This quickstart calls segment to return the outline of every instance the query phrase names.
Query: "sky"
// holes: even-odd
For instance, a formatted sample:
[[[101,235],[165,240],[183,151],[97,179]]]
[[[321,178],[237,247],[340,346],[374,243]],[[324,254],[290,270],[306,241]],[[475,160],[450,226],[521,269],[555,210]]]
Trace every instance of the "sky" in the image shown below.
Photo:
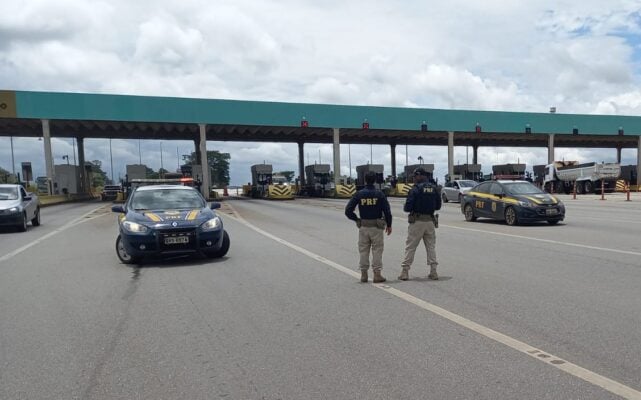
[[[476,1],[452,0],[445,2],[411,0],[341,1],[157,0],[153,1],[27,0],[4,3],[0,15],[0,89],[100,93],[341,104],[506,111],[546,112],[554,105],[559,113],[641,115],[641,0],[527,1]],[[250,179],[249,165],[265,161],[278,170],[297,170],[297,145],[293,144],[223,142],[208,141],[208,149],[231,153],[231,184],[242,184]],[[181,155],[193,151],[193,142],[183,141],[112,140],[114,178],[124,177],[125,165],[142,162],[158,170],[162,152],[163,167],[174,170]],[[547,162],[546,148],[504,148],[480,147],[479,160],[487,174],[494,163],[522,162],[530,166]],[[369,162],[385,165],[386,174],[391,172],[389,146],[341,145],[341,174],[355,176],[355,166]],[[442,178],[447,172],[447,147],[397,146],[397,171],[421,158],[435,165],[435,176]],[[16,170],[23,161],[32,161],[35,176],[44,175],[43,142],[36,139],[13,138]],[[616,162],[615,149],[556,149],[556,159]],[[111,176],[110,144],[108,140],[85,140],[86,159],[102,161],[103,169]],[[305,163],[332,162],[332,145],[306,144]],[[72,139],[53,139],[54,164],[66,164],[65,154],[73,161]],[[11,171],[11,139],[0,137],[0,167]],[[471,148],[455,147],[455,163],[471,162]],[[622,164],[636,164],[636,149],[623,149]]]

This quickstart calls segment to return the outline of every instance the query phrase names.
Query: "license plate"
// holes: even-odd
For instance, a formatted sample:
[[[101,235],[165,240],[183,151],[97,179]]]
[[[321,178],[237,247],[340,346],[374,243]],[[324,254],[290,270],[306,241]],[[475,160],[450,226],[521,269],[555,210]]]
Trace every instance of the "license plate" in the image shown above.
[[[551,216],[556,215],[558,214],[558,210],[556,209],[547,209],[546,211],[546,215]]]
[[[175,244],[184,244],[189,242],[189,237],[185,236],[181,236],[177,237],[167,237],[164,239],[164,243],[168,245]]]

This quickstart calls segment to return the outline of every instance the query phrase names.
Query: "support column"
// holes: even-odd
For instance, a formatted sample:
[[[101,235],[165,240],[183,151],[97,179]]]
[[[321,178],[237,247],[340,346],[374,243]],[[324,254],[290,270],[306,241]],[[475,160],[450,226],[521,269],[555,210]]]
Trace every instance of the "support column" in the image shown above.
[[[299,143],[298,141],[298,155],[299,177],[299,183],[302,188],[305,184],[305,180],[304,159],[304,142],[300,141]]]
[[[83,194],[89,192],[89,188],[85,165],[84,140],[84,138],[78,137],[77,139],[76,137],[78,155],[79,169],[79,182],[80,186],[79,189],[79,193]]]
[[[205,199],[209,199],[210,195],[210,168],[208,162],[206,144],[206,124],[199,124],[199,148],[197,152],[200,156],[201,162],[200,164],[202,169],[202,181],[201,192],[205,198]]]
[[[391,174],[393,178],[396,178],[396,146],[395,142],[390,144],[391,154]]]
[[[473,159],[472,164],[478,164],[478,145],[473,145]]]
[[[636,183],[638,186],[641,185],[641,137],[640,135],[638,139],[637,158],[637,178]]]
[[[337,187],[340,183],[340,143],[339,136],[340,132],[339,128],[333,128],[333,153],[334,183]]]
[[[451,179],[454,173],[454,148],[453,150],[454,144],[454,132],[449,130],[448,135],[448,175],[450,179]]]
[[[42,120],[43,139],[44,143],[45,163],[46,172],[47,180],[48,194],[50,195],[54,194],[53,188],[54,176],[53,158],[52,153],[50,131],[49,120]]]
[[[554,163],[555,159],[554,138],[554,134],[549,134],[548,151],[548,164],[550,164]]]
[[[621,146],[617,146],[616,151],[617,149],[617,160],[616,162],[620,164],[621,162],[622,152],[622,148]]]

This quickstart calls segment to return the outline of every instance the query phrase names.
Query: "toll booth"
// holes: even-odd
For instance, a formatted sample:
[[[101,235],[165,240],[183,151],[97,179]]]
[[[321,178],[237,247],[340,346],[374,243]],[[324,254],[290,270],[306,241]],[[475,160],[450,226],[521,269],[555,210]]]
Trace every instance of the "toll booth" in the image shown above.
[[[252,179],[250,191],[249,195],[254,198],[258,198],[265,197],[268,190],[268,186],[271,184],[272,180],[273,168],[271,164],[257,164],[250,167],[251,171]]]
[[[627,165],[625,166],[621,166],[621,174],[619,180],[623,180],[623,191],[627,190],[625,184],[629,185],[629,190],[633,191],[637,191],[640,189],[637,185],[637,179],[638,173],[636,165]],[[617,188],[619,188],[619,182],[617,182]]]
[[[458,165],[453,165],[453,175],[459,175],[460,179],[469,180],[473,180],[479,182],[483,180],[483,175],[481,171],[481,164],[462,164]]]
[[[367,164],[363,165],[356,166],[357,176],[357,180],[356,185],[357,191],[365,187],[365,175],[370,172],[374,172],[376,174],[376,178],[375,185],[378,189],[382,189],[385,182],[384,177],[384,165],[380,164]]]
[[[544,164],[542,165],[534,165],[533,168],[533,182],[537,187],[542,188],[543,188],[544,181],[545,175],[545,169],[546,165]]]
[[[326,196],[331,189],[330,174],[330,164],[315,164],[313,165],[309,165],[305,167],[305,186],[302,188],[301,193],[309,196],[321,197]]]
[[[526,165],[524,164],[517,164],[507,163],[509,164],[493,165],[492,167],[493,175],[493,179],[525,179],[526,175],[525,173]]]

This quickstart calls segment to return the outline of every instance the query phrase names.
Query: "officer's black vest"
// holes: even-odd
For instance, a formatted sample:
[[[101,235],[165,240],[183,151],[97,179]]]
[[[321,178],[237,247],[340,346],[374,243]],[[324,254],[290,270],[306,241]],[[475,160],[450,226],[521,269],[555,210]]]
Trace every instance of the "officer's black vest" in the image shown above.
[[[439,195],[437,191],[437,187],[429,183],[418,183],[413,190],[414,192],[414,198],[413,211],[418,213],[425,214],[433,214],[435,210],[437,200]]]

